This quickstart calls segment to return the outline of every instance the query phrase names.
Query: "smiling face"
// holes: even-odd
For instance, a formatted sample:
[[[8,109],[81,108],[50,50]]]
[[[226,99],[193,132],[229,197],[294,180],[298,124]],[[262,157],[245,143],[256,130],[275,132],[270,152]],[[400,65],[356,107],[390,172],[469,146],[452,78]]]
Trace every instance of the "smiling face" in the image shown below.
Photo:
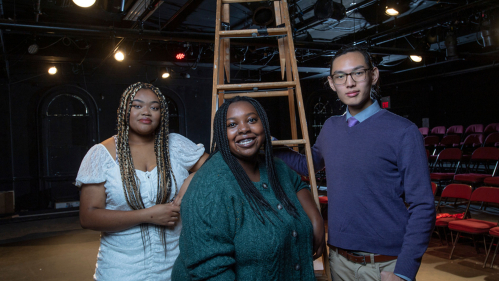
[[[132,101],[130,112],[129,124],[131,132],[141,135],[146,135],[153,134],[158,127],[160,123],[161,114],[160,107],[160,103],[158,98],[151,89],[140,89],[137,93]]]
[[[227,134],[230,151],[239,161],[250,162],[255,161],[260,148],[265,140],[265,134],[262,122],[254,107],[251,103],[244,101],[239,101],[231,104],[228,109],[226,122],[227,126]]]
[[[351,115],[355,115],[368,107],[373,103],[370,97],[371,87],[377,82],[379,74],[379,70],[375,67],[368,71],[369,67],[366,63],[364,56],[359,52],[349,52],[338,57],[334,60],[331,70],[331,76],[328,77],[328,81],[331,88],[336,91],[339,98],[342,102],[348,106]],[[338,85],[334,83],[332,76],[336,74],[351,74],[355,76],[357,70],[366,70],[366,80],[357,82],[352,79],[351,75],[346,75],[346,83]]]

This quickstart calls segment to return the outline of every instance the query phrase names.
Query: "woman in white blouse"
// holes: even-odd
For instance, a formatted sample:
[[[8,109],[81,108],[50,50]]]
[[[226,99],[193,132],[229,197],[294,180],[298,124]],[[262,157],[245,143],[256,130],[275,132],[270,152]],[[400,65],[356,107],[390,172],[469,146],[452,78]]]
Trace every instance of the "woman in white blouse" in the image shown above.
[[[178,243],[181,226],[179,219],[180,202],[188,184],[182,185],[190,171],[195,172],[204,162],[207,156],[202,145],[197,145],[181,135],[168,132],[168,110],[166,101],[159,89],[151,85],[139,82],[128,87],[123,94],[118,112],[118,134],[91,148],[83,160],[76,179],[76,185],[81,188],[80,207],[80,220],[82,227],[102,232],[94,280],[170,280],[171,270],[179,252]]]

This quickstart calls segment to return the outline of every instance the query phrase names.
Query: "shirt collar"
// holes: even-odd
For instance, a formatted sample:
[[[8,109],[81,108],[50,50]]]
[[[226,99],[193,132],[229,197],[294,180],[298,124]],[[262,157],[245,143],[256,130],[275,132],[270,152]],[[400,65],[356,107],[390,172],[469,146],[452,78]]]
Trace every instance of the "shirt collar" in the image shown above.
[[[382,110],[379,104],[376,100],[373,100],[373,104],[359,113],[355,115],[355,120],[356,118],[359,122],[359,123],[364,121],[379,111]],[[348,107],[347,105],[346,116],[346,120],[348,120],[352,116],[349,111]]]

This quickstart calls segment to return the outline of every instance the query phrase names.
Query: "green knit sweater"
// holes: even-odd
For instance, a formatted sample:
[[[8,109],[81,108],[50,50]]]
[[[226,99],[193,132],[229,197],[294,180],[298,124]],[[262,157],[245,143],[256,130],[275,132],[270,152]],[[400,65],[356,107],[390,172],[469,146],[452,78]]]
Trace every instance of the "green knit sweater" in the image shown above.
[[[278,217],[267,211],[270,221],[266,219],[264,225],[259,221],[242,192],[236,180],[220,153],[217,153],[196,173],[182,201],[181,216],[183,227],[180,237],[180,254],[175,263],[172,274],[172,281],[203,280],[281,280],[285,281],[298,280],[315,280],[312,255],[313,233],[312,224],[300,204],[296,194],[300,190],[307,187],[296,173],[289,169],[281,160],[275,159],[277,173],[283,189],[298,210],[299,215],[296,219],[289,215],[276,198],[269,183],[266,166],[260,161],[260,182],[254,183],[255,186],[278,213]]]

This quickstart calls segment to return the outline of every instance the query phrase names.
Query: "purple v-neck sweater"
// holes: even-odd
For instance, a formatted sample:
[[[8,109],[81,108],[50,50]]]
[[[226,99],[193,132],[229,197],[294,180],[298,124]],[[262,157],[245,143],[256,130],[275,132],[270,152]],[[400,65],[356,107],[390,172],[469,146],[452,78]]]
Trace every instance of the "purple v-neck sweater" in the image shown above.
[[[423,139],[415,124],[386,110],[381,110],[361,123],[349,128],[344,116],[332,117],[326,121],[312,150],[316,172],[326,166],[328,201],[328,244],[348,250],[368,252],[385,255],[398,256],[395,273],[414,279],[420,265],[421,258],[427,248],[435,219],[435,209]],[[277,151],[275,155],[283,160],[293,169],[301,174],[308,175],[305,156],[289,151]]]

